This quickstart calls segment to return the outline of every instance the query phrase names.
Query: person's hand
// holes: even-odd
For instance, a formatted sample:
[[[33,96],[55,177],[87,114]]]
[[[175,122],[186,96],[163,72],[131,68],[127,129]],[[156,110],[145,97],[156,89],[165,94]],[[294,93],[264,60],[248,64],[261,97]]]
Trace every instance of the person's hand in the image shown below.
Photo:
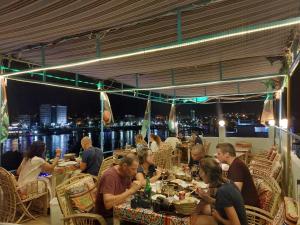
[[[133,181],[129,190],[133,193],[131,194],[135,193],[142,187],[142,183],[140,181],[136,180],[134,181]]]
[[[163,169],[159,167],[157,167],[156,171],[156,175],[159,179],[160,178],[163,171]]]
[[[56,148],[55,153],[56,151],[56,157],[60,157],[61,153],[61,149],[60,148]]]
[[[211,201],[211,199],[209,195],[209,194],[200,188],[198,187],[195,192],[199,195],[199,197],[208,203],[212,202]]]

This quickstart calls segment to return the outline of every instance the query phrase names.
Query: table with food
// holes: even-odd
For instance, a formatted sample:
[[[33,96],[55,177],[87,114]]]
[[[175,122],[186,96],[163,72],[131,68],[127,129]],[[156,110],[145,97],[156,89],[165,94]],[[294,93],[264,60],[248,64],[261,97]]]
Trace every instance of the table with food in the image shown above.
[[[114,207],[114,224],[116,225],[120,224],[120,221],[128,221],[140,224],[167,225],[171,224],[188,225],[190,224],[190,215],[194,213],[200,200],[198,195],[195,193],[198,187],[204,190],[208,190],[208,186],[202,181],[193,180],[190,174],[184,171],[184,167],[173,167],[171,171],[164,172],[162,179],[153,183],[147,182],[145,187],[134,195],[130,200],[120,205]]]

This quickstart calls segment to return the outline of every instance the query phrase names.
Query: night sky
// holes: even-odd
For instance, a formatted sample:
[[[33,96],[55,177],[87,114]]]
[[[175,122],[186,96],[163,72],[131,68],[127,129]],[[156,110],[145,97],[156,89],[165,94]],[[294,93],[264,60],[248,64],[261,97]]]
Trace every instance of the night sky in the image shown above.
[[[100,109],[99,95],[95,93],[67,89],[34,84],[25,83],[13,81],[8,81],[7,93],[8,95],[8,107],[11,118],[16,118],[17,115],[22,114],[29,114],[31,115],[38,114],[40,104],[53,104],[68,105],[68,115],[73,116],[91,116],[91,117],[99,115]],[[120,119],[126,114],[132,114],[139,117],[143,117],[146,105],[146,101],[117,95],[109,95],[110,100],[113,112],[116,119]],[[219,108],[219,112],[228,112],[255,113],[260,114],[262,110],[263,102],[257,103],[224,104]],[[217,112],[216,104],[209,105],[179,105],[177,108],[177,112],[187,116],[192,108],[198,114],[206,115],[211,114],[216,114]],[[152,102],[152,115],[168,115],[170,109],[170,105]]]

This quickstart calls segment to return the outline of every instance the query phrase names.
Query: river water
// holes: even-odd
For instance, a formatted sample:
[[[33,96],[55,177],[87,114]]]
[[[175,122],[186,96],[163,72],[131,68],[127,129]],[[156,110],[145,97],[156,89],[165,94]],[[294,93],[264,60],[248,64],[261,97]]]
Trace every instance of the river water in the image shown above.
[[[49,152],[51,158],[54,154],[55,148],[61,148],[63,154],[67,152],[73,152],[78,153],[81,147],[80,142],[81,138],[86,135],[92,138],[93,146],[100,147],[100,132],[92,132],[86,133],[78,132],[74,132],[71,134],[50,135],[44,136],[21,136],[18,138],[11,138],[6,140],[3,145],[3,152],[10,151],[14,146],[18,147],[19,151],[25,152],[29,145],[34,141],[40,140],[46,143],[46,147]],[[140,131],[138,130],[128,130],[124,131],[120,130],[118,131],[105,131],[104,136],[104,152],[109,152],[115,149],[121,148],[125,146],[126,144],[130,145],[134,145],[134,139],[135,135]],[[168,136],[168,130],[161,130],[155,129],[150,132],[158,135],[163,139]]]

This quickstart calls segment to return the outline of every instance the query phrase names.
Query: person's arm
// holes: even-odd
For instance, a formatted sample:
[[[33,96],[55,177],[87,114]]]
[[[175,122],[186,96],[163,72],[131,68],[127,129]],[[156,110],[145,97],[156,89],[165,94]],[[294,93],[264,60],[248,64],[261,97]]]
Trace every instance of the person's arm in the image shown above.
[[[82,172],[86,170],[87,168],[87,163],[89,159],[90,152],[88,151],[83,151],[82,156],[82,160],[80,162],[80,169]]]
[[[157,168],[154,176],[150,178],[150,182],[153,183],[160,179],[162,171],[162,169],[161,168]]]
[[[127,198],[133,194],[141,188],[141,183],[138,181],[134,181],[131,186],[130,189],[127,190],[121,194],[117,195],[109,194],[103,194],[104,205],[107,210],[111,209],[112,208],[116,205],[118,205],[124,202]]]
[[[204,191],[200,188],[197,188],[196,192],[199,196],[199,197],[209,204],[215,204],[216,200],[215,198],[211,197],[208,193]]]
[[[212,213],[212,215],[215,219],[216,221],[221,223],[225,225],[241,225],[241,224],[236,211],[234,207],[232,206],[230,207],[225,207],[224,209],[228,219],[223,218],[218,212],[219,211],[214,210]]]
[[[243,182],[234,182],[234,183],[241,192],[243,186]]]
[[[136,180],[140,182],[142,186],[145,186],[146,184],[146,180],[143,173],[138,172],[136,175]]]
[[[81,171],[85,171],[87,167],[87,163],[81,161],[80,164],[80,169]]]
[[[42,165],[42,171],[51,173],[54,169],[58,163],[59,157],[56,157],[53,162],[54,163],[50,164],[46,162]]]

